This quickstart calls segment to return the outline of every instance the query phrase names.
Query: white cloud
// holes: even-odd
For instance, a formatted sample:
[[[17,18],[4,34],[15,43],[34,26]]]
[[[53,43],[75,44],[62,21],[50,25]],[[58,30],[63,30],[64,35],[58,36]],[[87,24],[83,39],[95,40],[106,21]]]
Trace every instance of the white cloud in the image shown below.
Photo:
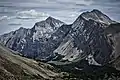
[[[2,16],[1,15],[0,20],[4,20],[8,19],[8,16]]]
[[[19,27],[32,28],[36,22],[46,19],[49,15],[49,14],[43,12],[39,12],[35,10],[25,10],[23,11],[17,11],[15,15],[10,15],[12,16],[5,15],[0,17],[0,22],[1,20],[0,25],[1,27],[0,28],[3,28],[0,30],[0,34],[7,33],[5,32],[10,32],[10,31],[18,29]]]
[[[46,13],[42,12],[38,12],[34,10],[27,10],[29,11],[25,11],[17,12],[16,17],[16,18],[21,19],[34,19],[43,17],[47,17],[50,16]]]
[[[19,11],[15,13],[17,14],[13,16],[9,16],[5,15],[0,17],[1,22],[2,21],[5,20],[18,19],[34,19],[45,18],[51,15],[48,14],[43,12],[38,12],[34,10],[28,10],[26,11]]]

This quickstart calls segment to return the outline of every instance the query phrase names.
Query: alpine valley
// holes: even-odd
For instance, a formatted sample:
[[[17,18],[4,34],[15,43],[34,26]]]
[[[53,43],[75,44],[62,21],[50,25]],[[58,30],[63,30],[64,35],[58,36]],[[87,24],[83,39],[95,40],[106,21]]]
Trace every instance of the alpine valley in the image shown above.
[[[17,74],[13,74],[8,71],[9,64],[13,64],[15,68],[14,69],[20,68],[20,71],[25,74],[28,73],[28,75],[30,79],[31,75],[36,75],[32,77],[37,76],[36,80],[40,80],[44,79],[51,80],[101,80],[120,80],[120,48],[120,23],[111,19],[106,15],[100,11],[96,9],[94,9],[94,10],[86,12],[81,13],[79,16],[72,24],[67,24],[59,20],[52,17],[48,17],[46,20],[35,23],[35,24],[31,29],[27,29],[22,27],[15,31],[1,35],[0,38],[0,42],[2,43],[0,47],[0,61],[5,62],[7,62],[2,66],[0,65],[0,73],[6,73],[11,75],[9,76],[15,75]],[[15,73],[22,75],[21,74],[21,73],[15,71]],[[20,66],[19,63],[24,64]],[[51,68],[47,68],[46,65],[50,67]],[[10,51],[7,51],[9,47]],[[8,56],[6,57],[4,59],[4,56]],[[7,70],[4,69],[7,68]],[[6,46],[7,48],[4,47]],[[61,73],[64,72],[63,74]],[[19,77],[18,80],[20,79]]]

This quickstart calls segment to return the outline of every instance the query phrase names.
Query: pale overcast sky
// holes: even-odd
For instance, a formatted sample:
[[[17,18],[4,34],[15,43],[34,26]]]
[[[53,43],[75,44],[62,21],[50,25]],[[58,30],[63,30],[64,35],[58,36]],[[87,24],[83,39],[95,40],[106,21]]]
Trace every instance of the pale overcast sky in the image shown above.
[[[5,32],[10,32],[10,31],[18,29],[19,27],[32,28],[35,22],[37,22],[45,19],[49,16],[51,16],[65,22],[66,23],[71,23],[83,12],[87,11],[91,11],[93,9],[98,9],[105,13],[106,14],[112,19],[118,21],[120,21],[120,0],[0,0],[0,34],[7,33]]]

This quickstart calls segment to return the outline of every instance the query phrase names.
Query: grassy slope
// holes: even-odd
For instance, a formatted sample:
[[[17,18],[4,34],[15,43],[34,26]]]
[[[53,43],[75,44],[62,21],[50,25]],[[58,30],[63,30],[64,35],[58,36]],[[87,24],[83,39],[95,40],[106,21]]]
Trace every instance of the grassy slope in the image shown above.
[[[39,80],[38,79],[42,80],[47,79],[52,79],[58,77],[59,75],[58,73],[54,72],[51,70],[49,70],[53,68],[53,67],[47,64],[40,62],[39,63],[31,59],[29,59],[22,57],[18,55],[16,55],[11,52],[14,52],[5,47],[1,44],[0,45],[0,80],[17,80],[15,79],[22,80],[28,80],[35,79]]]

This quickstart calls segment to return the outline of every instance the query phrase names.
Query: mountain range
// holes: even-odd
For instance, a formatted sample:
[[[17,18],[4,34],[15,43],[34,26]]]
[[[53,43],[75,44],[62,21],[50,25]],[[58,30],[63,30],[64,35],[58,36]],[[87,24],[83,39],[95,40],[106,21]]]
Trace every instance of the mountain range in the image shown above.
[[[100,11],[96,9],[93,10],[89,12],[84,12],[71,24],[67,24],[59,20],[52,17],[48,17],[46,20],[35,23],[35,24],[31,29],[27,29],[22,27],[15,31],[9,32],[11,33],[4,34],[0,36],[0,42],[4,44],[7,47],[19,53],[14,53],[28,58],[40,61],[43,61],[53,65],[57,67],[62,67],[63,71],[69,71],[68,68],[72,71],[80,71],[82,70],[86,72],[94,72],[98,71],[98,74],[102,69],[102,71],[111,69],[113,72],[105,72],[102,74],[108,73],[112,73],[110,74],[112,77],[114,72],[117,77],[118,79],[119,71],[118,74],[114,71],[120,70],[120,52],[119,48],[120,42],[120,36],[119,38],[120,32],[120,23],[111,19],[106,15]],[[96,78],[93,79],[96,80]]]

